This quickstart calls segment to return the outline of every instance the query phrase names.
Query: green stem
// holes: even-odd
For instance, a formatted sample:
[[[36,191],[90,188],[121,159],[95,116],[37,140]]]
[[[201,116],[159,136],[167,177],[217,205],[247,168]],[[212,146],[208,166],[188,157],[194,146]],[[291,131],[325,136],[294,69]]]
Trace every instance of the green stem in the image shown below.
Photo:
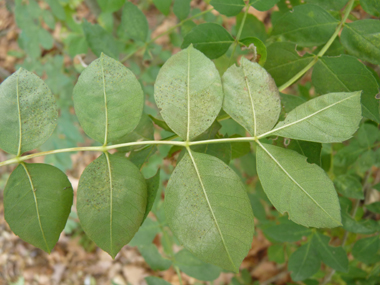
[[[180,27],[186,22],[192,20],[201,16],[213,10],[213,8],[210,8],[210,9],[203,11],[191,17],[185,19],[176,25],[170,28],[166,31],[164,33],[160,34],[154,38],[147,42],[143,45],[137,48],[122,59],[121,62],[125,62],[126,61],[136,53],[144,49],[150,44],[151,44],[161,37],[171,33],[172,32],[179,27]]]
[[[281,86],[279,88],[280,93],[282,91],[294,83],[299,79],[312,67],[318,62],[319,58],[323,56],[330,47],[336,38],[343,27],[353,7],[354,1],[355,0],[350,0],[347,5],[345,9],[343,18],[342,19],[334,33],[325,45],[321,50],[308,65],[299,72],[288,81]]]
[[[233,47],[232,53],[229,62],[229,66],[230,66],[232,61],[234,57],[234,54],[238,45],[239,45],[239,42],[243,27],[244,27],[248,12],[250,6],[249,3],[245,5],[245,10],[242,21],[239,28],[237,35],[234,42]]]

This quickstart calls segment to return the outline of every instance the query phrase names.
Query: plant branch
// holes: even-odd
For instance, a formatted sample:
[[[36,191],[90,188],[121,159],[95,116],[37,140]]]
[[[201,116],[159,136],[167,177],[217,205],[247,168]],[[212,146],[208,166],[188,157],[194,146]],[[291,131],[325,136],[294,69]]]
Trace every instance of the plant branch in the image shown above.
[[[299,72],[288,81],[281,86],[279,88],[280,93],[282,91],[294,83],[299,79],[312,67],[317,63],[319,58],[323,56],[330,47],[336,38],[343,27],[353,7],[354,1],[355,0],[350,0],[347,5],[344,11],[344,15],[334,33],[328,41],[320,51],[308,65]]]
[[[239,43],[239,42],[243,27],[244,27],[247,16],[249,9],[250,6],[249,1],[245,6],[245,10],[242,21],[239,28],[237,35],[234,42],[233,47],[232,53],[229,62],[229,66],[233,60],[234,54]]]
[[[213,10],[213,8],[210,8],[210,9],[203,11],[191,17],[185,19],[180,22],[163,33],[160,34],[144,44],[144,45],[141,46],[136,48],[135,50],[130,53],[121,60],[122,63],[126,61],[136,53],[146,48],[148,45],[153,43],[158,39],[165,35],[169,34],[179,27],[180,27],[186,22],[192,20],[201,16]]]

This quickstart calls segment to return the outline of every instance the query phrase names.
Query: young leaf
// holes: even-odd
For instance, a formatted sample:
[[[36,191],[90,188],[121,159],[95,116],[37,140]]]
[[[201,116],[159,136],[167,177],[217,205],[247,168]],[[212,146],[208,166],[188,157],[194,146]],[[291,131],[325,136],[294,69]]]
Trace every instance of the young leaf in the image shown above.
[[[218,12],[228,17],[235,16],[240,13],[240,12],[245,5],[243,0],[212,0],[210,3]]]
[[[340,226],[341,224],[340,208],[338,198],[332,182],[321,168],[314,164],[310,164],[306,162],[306,157],[300,155],[296,152],[270,145],[260,143],[257,149],[257,171],[263,188],[269,199],[279,212],[283,214],[287,212],[291,220],[306,227],[315,227],[319,228],[326,227],[330,228]]]
[[[310,241],[298,248],[290,257],[288,263],[288,269],[291,273],[292,280],[296,282],[296,281],[300,281],[304,280],[318,272],[320,265],[320,260],[317,254],[318,249],[313,247],[313,243],[311,239]]]
[[[205,262],[213,264],[232,271],[237,272],[240,264],[250,248],[254,229],[252,210],[245,188],[236,173],[220,160],[210,155],[191,152],[184,156],[175,169],[170,179],[166,190],[165,201],[165,211],[168,223],[174,234],[185,247],[198,258]]]
[[[251,135],[256,136],[266,132],[271,129],[277,121],[281,110],[280,97],[274,81],[268,73],[259,64],[251,62],[242,56],[240,68],[234,65],[229,68],[223,76],[223,85],[225,96],[223,104],[223,108],[232,118],[246,129]]]
[[[95,55],[99,57],[103,53],[108,55],[115,59],[119,58],[119,47],[118,43],[111,34],[101,27],[100,25],[96,24],[93,25],[88,22],[85,19],[82,24],[84,34],[86,38],[88,45]]]
[[[288,114],[285,120],[278,123],[271,133],[288,138],[309,141],[325,143],[340,142],[347,140],[353,135],[358,128],[361,119],[360,92],[353,92],[351,93],[332,93],[317,97],[297,107]]]
[[[149,32],[149,28],[147,20],[143,12],[136,6],[130,2],[126,1],[123,9],[121,22],[119,27],[119,31],[123,31],[127,36],[136,41],[146,42]]]
[[[78,216],[84,231],[98,246],[108,253],[114,258],[121,248],[131,240],[139,228],[143,219],[146,207],[147,199],[147,193],[145,179],[135,165],[123,157],[104,153],[90,164],[84,171],[79,182],[77,204]]]
[[[380,42],[379,38],[380,34],[380,21],[373,19],[368,19],[352,22],[345,25],[340,38],[343,45],[347,50],[351,54],[363,60],[369,61],[374,64],[380,64]]]
[[[270,73],[273,78],[278,86],[284,84],[305,67],[314,59],[310,54],[306,54],[302,57],[297,53],[295,44],[287,42],[276,42],[268,46],[267,51],[267,60],[264,66],[266,70]]]
[[[221,82],[219,74],[212,61],[200,52],[189,45],[188,48],[172,56],[161,68],[156,80],[154,94],[157,105],[161,110],[161,115],[171,129],[184,139],[191,140],[206,130],[213,122],[217,116],[221,108],[223,99],[223,94]]]
[[[229,48],[234,41],[231,35],[221,26],[217,24],[213,23],[205,23],[194,27],[185,37],[181,47],[183,49],[187,48],[191,43],[197,49],[204,53],[208,58],[213,59],[217,58],[221,56],[226,53]]]
[[[367,13],[372,15],[376,17],[380,17],[380,2],[377,0],[360,0],[360,3],[362,7]]]
[[[54,97],[47,85],[36,75],[24,69],[20,69],[7,78],[0,86],[0,148],[9,153],[18,155],[36,148],[40,146],[50,137],[56,126],[58,116],[57,109]]]
[[[276,5],[280,0],[250,0],[250,4],[256,9],[260,11],[266,11],[270,9]]]
[[[319,94],[326,94],[332,92],[345,92],[362,91],[361,101],[363,113],[364,116],[379,123],[380,121],[379,108],[379,101],[374,97],[379,91],[379,87],[374,77],[364,64],[363,64],[354,57],[346,55],[342,55],[339,57],[323,57],[318,61],[313,70],[312,79],[313,84]]]
[[[146,179],[147,189],[147,203],[146,207],[145,212],[142,223],[143,223],[151,210],[155,201],[157,194],[157,192],[160,186],[160,169],[158,169],[156,174],[148,179]]]
[[[73,200],[73,191],[70,182],[64,173],[58,169],[50,165],[44,164],[30,164],[22,163],[11,173],[4,191],[4,214],[5,218],[13,232],[27,242],[49,253],[54,247],[59,238],[60,234],[64,228],[68,217],[70,213]]]
[[[243,46],[242,49],[246,49],[252,52],[254,56],[252,60],[258,63],[263,67],[265,63],[267,58],[267,50],[265,45],[260,39],[253,37],[250,37],[242,39],[238,42],[244,44],[245,48]]]
[[[122,64],[103,54],[100,58],[94,61],[82,72],[74,89],[73,94],[75,109],[77,115],[80,123],[87,135],[99,142],[106,143],[119,139],[136,128],[141,118],[144,101],[144,96],[140,85],[133,73]],[[127,113],[128,121],[124,118]]]
[[[288,12],[275,22],[272,33],[273,36],[281,36],[288,40],[298,44],[301,46],[307,47],[321,45],[327,42],[334,32],[338,24],[338,20],[333,17],[327,11],[316,5],[306,4],[294,7],[294,10]]]
[[[189,276],[198,279],[196,280],[209,281],[213,281],[218,278],[222,270],[218,267],[214,265],[205,263],[197,258],[187,250],[183,249],[175,254],[174,259],[175,259],[175,263],[179,268],[182,271]]]
[[[344,272],[348,271],[348,262],[347,254],[342,247],[335,247],[329,246],[329,242],[330,238],[317,232],[314,235],[312,239],[315,248],[318,248],[317,253],[322,262],[329,266],[337,271]]]

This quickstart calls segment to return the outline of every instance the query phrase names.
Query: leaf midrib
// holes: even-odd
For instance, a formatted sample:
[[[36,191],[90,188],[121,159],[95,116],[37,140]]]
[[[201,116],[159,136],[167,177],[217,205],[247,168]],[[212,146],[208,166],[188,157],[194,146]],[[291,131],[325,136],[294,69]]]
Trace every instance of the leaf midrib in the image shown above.
[[[186,138],[188,142],[190,139],[190,52],[191,48],[190,46],[187,50],[187,68],[188,66],[187,75],[187,105],[188,103],[187,110],[188,111],[187,118],[187,134]]]
[[[109,185],[110,189],[109,193],[110,197],[110,252],[112,256],[113,254],[113,224],[112,226],[113,220],[113,188],[112,179],[111,166],[108,152],[106,152],[104,153],[106,158],[108,171],[109,177]]]
[[[48,245],[47,242],[44,231],[42,227],[42,225],[39,211],[37,197],[36,197],[34,185],[29,172],[25,164],[26,163],[20,163],[23,167],[28,178],[31,188],[32,193],[34,198],[36,209],[37,217],[41,233],[47,249],[48,253],[50,253],[50,250]]]
[[[228,257],[235,271],[237,271],[237,269],[232,259],[228,249],[222,233],[215,215],[209,200],[201,177],[197,166],[191,151],[189,147],[188,150],[187,148],[188,152],[195,170],[199,181],[209,209],[211,213],[216,226],[222,241],[224,247]]]
[[[17,156],[20,156],[21,154],[22,136],[22,125],[21,112],[20,105],[19,88],[19,75],[22,70],[21,67],[20,69],[17,73],[16,85],[17,103],[18,112],[19,128],[19,142],[18,147]]]
[[[314,198],[296,181],[276,159],[258,140],[257,142],[259,145],[270,157],[280,168],[293,182],[294,183],[305,193],[307,197],[312,200],[312,202],[316,205],[329,217],[334,221],[341,225],[341,222],[332,217]]]
[[[103,83],[103,92],[104,96],[105,114],[105,132],[104,145],[107,145],[108,135],[108,112],[107,101],[107,97],[105,85],[104,65],[104,54],[102,54],[101,57],[101,64]]]

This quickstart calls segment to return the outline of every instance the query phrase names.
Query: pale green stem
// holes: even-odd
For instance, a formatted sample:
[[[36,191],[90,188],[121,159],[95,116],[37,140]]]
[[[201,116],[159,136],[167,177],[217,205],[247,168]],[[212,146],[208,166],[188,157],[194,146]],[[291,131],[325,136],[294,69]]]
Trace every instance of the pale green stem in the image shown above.
[[[330,47],[338,35],[345,23],[353,7],[354,1],[355,0],[350,0],[345,9],[343,18],[342,19],[334,33],[329,40],[321,50],[308,65],[299,72],[288,81],[281,86],[279,88],[280,93],[282,91],[294,83],[299,79],[312,67],[316,64],[319,58],[323,56]]]
[[[180,27],[186,22],[192,20],[201,16],[213,10],[213,8],[210,8],[210,9],[203,11],[191,17],[185,19],[181,21],[181,22],[170,28],[166,31],[164,33],[160,34],[154,38],[147,42],[142,46],[139,47],[130,53],[121,60],[121,62],[124,62],[134,55],[136,53],[141,50],[142,50],[148,46],[149,44],[153,43],[158,39],[165,35],[169,34],[179,27]]]
[[[234,54],[239,43],[239,42],[243,27],[244,27],[248,12],[250,5],[248,4],[245,5],[245,10],[242,21],[239,28],[237,35],[234,42],[233,47],[232,53],[229,61],[229,65],[231,65],[231,63],[234,57]]]

